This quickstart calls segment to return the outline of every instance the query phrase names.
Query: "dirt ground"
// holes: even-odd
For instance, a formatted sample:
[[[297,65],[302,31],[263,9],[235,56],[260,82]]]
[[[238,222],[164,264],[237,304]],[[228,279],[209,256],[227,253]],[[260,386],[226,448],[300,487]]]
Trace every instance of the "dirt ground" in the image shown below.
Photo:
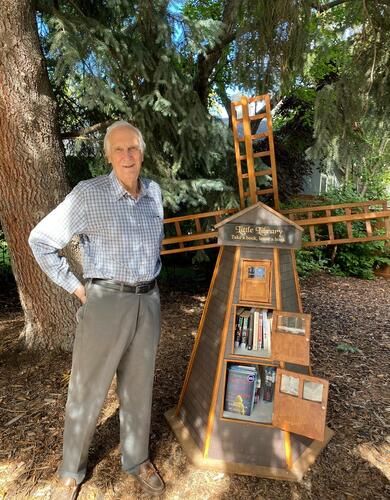
[[[384,499],[390,496],[389,363],[390,303],[390,282],[383,279],[369,281],[318,274],[301,282],[305,312],[312,313],[311,348],[314,374],[330,380],[328,425],[337,433],[299,484],[198,470],[190,464],[163,417],[164,412],[176,405],[206,295],[206,290],[196,292],[162,289],[162,337],[157,363],[151,436],[151,457],[168,484],[164,498],[172,500],[241,499],[293,500],[304,499]],[[24,324],[17,298],[12,293],[0,298],[0,499],[47,498],[61,454],[63,416],[71,359],[69,354],[46,352],[33,353],[22,350],[17,337]],[[101,415],[91,450],[88,474],[78,499],[140,499],[147,498],[120,470],[118,405],[113,384]]]

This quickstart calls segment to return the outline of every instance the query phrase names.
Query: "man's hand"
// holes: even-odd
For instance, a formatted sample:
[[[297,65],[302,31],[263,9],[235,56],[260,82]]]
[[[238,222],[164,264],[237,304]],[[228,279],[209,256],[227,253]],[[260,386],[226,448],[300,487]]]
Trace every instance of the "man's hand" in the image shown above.
[[[81,284],[76,290],[74,293],[79,299],[83,305],[86,301],[86,294],[84,285]]]

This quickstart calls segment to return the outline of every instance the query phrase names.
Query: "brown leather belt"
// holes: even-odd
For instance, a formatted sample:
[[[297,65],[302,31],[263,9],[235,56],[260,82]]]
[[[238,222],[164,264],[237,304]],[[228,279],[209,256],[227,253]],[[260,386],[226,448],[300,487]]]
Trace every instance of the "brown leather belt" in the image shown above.
[[[156,284],[156,280],[155,279],[149,282],[144,283],[140,283],[136,285],[131,285],[126,283],[113,280],[97,278],[92,278],[91,282],[100,286],[111,289],[130,293],[141,294],[146,293],[155,288]]]

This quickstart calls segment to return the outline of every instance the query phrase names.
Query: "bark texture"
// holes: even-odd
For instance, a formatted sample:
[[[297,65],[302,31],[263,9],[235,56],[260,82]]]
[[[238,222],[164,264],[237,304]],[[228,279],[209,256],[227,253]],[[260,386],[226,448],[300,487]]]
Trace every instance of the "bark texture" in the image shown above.
[[[77,304],[75,299],[48,279],[38,267],[28,245],[28,237],[32,228],[64,198],[69,190],[65,175],[63,146],[60,139],[56,111],[56,104],[49,81],[39,41],[33,3],[25,0],[0,0],[0,199],[0,220],[10,251],[13,270],[25,316],[25,325],[23,333],[26,345],[31,348],[69,348],[72,344],[75,322],[74,315]]]

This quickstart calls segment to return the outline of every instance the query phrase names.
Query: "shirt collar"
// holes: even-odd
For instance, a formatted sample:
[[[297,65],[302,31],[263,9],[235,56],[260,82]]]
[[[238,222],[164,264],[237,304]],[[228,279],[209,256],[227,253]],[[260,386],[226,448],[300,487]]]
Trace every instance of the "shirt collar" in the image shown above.
[[[112,170],[109,177],[113,191],[113,194],[116,201],[122,198],[122,197],[131,196],[119,181],[116,176],[114,170]],[[145,184],[144,180],[140,176],[139,180],[140,184],[140,191],[138,199],[144,196],[150,195],[149,191]]]

